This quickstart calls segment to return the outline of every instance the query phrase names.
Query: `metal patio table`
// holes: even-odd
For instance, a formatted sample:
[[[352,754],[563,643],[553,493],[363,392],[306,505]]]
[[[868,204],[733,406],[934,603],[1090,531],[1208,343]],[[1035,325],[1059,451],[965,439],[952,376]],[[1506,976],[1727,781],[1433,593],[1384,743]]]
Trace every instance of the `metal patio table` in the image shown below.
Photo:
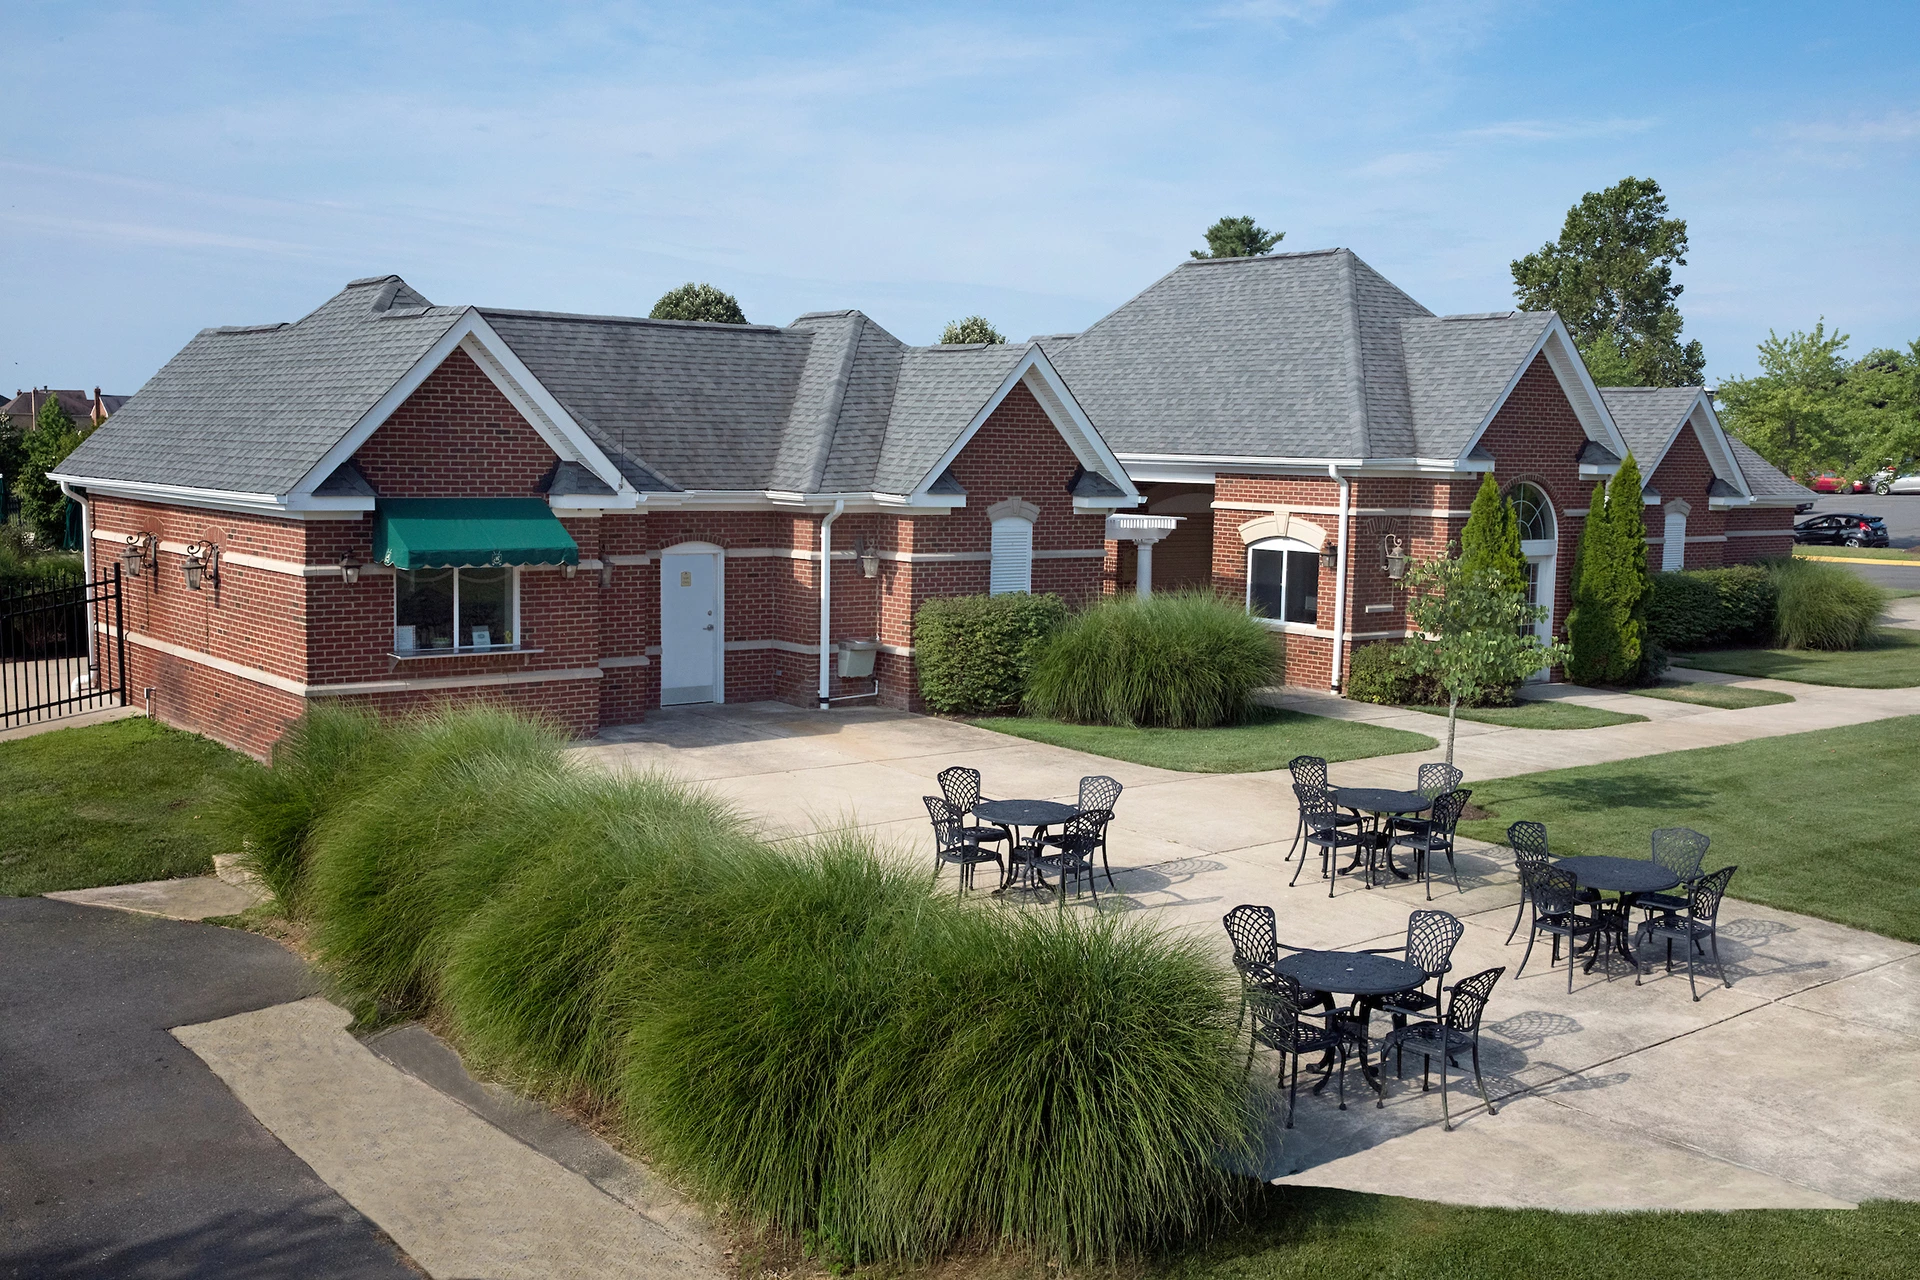
[[[1676,873],[1648,859],[1587,855],[1554,859],[1551,865],[1575,876],[1581,887],[1620,895],[1615,905],[1597,901],[1594,908],[1602,921],[1602,937],[1591,949],[1584,971],[1589,973],[1604,953],[1606,942],[1610,940],[1622,956],[1638,970],[1639,963],[1631,948],[1629,938],[1631,914],[1639,894],[1664,891],[1678,886],[1681,881]]]
[[[1275,971],[1288,975],[1306,991],[1321,993],[1326,1009],[1334,1010],[1334,994],[1354,996],[1364,1044],[1371,1041],[1368,1029],[1373,1000],[1419,987],[1429,976],[1417,966],[1402,959],[1374,953],[1318,950],[1301,950],[1282,955],[1272,966]],[[1361,1063],[1363,1076],[1376,1090],[1381,1088],[1375,1068],[1368,1066],[1364,1050]],[[1315,1069],[1325,1071],[1330,1069],[1334,1058],[1330,1052]],[[1325,1078],[1314,1087],[1316,1093],[1325,1088]]]
[[[1373,828],[1364,833],[1367,851],[1368,885],[1372,886],[1373,857],[1376,851],[1384,853],[1387,870],[1398,879],[1407,880],[1412,876],[1400,871],[1392,860],[1391,822],[1393,818],[1424,812],[1432,808],[1434,799],[1416,791],[1365,787],[1339,787],[1333,789],[1333,799],[1339,806],[1373,816]],[[1350,874],[1360,866],[1360,858],[1357,854],[1354,860],[1341,874]]]
[[[1081,812],[1076,805],[1047,800],[1021,799],[1002,800],[983,800],[975,804],[971,812],[982,821],[1006,827],[1012,834],[1015,848],[1026,846],[1037,849],[1048,827],[1068,822]],[[1010,854],[1000,888],[994,891],[1001,894],[1012,885],[1018,864]],[[1031,828],[1029,838],[1023,842],[1020,835],[1021,827]]]

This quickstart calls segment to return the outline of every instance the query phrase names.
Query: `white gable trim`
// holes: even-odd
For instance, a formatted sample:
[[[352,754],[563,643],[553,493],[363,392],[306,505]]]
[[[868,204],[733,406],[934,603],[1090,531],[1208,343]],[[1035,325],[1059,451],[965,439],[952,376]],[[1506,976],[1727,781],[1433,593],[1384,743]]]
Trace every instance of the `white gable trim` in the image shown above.
[[[1505,386],[1457,456],[1454,464],[1463,471],[1476,469],[1468,458],[1537,356],[1544,353],[1549,365],[1589,439],[1601,444],[1623,458],[1629,451],[1563,322],[1556,314],[1538,339],[1516,365]]]
[[[1743,495],[1743,499],[1713,499],[1718,504],[1746,505],[1752,498],[1751,489],[1734,459],[1732,450],[1713,410],[1710,399],[1702,389],[1697,391],[1686,411],[1672,427],[1653,460],[1635,458],[1645,482],[1652,483],[1652,478],[1683,432],[1691,425],[1715,476],[1733,486]]]
[[[350,459],[414,392],[458,349],[465,351],[561,460],[579,462],[614,489],[616,494],[595,500],[603,509],[632,509],[642,499],[601,450],[475,309],[469,307],[436,343],[379,399],[287,495],[289,500],[308,496],[340,466]]]
[[[1142,499],[1127,472],[1099,434],[1039,346],[1034,346],[1024,355],[939,459],[931,466],[908,497],[909,504],[941,504],[941,496],[928,494],[928,489],[947,469],[1016,385],[1024,382],[1082,467],[1102,475],[1122,490],[1125,497],[1089,504],[1076,499],[1076,509],[1137,505]]]

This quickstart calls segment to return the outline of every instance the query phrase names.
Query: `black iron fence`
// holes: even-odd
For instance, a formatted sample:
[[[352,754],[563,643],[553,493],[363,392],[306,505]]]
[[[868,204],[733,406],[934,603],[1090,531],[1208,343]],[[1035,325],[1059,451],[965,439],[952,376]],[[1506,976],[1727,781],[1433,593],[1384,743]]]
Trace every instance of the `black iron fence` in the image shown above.
[[[79,574],[0,594],[0,728],[7,728],[125,704],[127,687],[120,567],[116,562],[108,575],[91,580]]]

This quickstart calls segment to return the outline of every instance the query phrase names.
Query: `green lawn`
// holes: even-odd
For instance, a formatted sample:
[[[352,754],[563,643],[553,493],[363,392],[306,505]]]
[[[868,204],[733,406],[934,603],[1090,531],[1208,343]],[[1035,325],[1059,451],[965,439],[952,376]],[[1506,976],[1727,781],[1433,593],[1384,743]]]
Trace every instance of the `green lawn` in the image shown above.
[[[1636,714],[1620,713],[1563,701],[1522,701],[1511,707],[1459,708],[1457,718],[1515,728],[1553,730],[1576,730],[1647,721],[1648,717]],[[1406,708],[1443,717],[1448,713],[1445,707],[1416,707]]]
[[[0,894],[16,896],[206,873],[221,842],[212,829],[211,803],[228,773],[247,764],[245,758],[204,738],[173,730],[143,718],[50,732],[0,744]]]
[[[1796,545],[1793,550],[1794,555],[1805,558],[1863,559],[1905,561],[1920,566],[1920,557],[1916,557],[1911,551],[1900,548],[1851,547],[1823,545]]]
[[[1668,1271],[1675,1258],[1684,1258],[1687,1275],[1730,1279],[1763,1276],[1884,1280],[1915,1275],[1915,1243],[1920,1240],[1920,1204],[1890,1201],[1869,1202],[1854,1210],[1580,1213],[1465,1207],[1328,1189],[1262,1187],[1249,1208],[1248,1221],[1204,1249],[1167,1258],[1148,1269],[1158,1277],[1176,1280],[1509,1280],[1578,1276],[1585,1280],[1639,1280]]]
[[[1676,681],[1663,681],[1658,686],[1631,690],[1636,695],[1721,709],[1742,709],[1793,702],[1794,698],[1787,694],[1747,687]]]
[[[1554,854],[1603,854],[1646,858],[1652,828],[1690,826],[1713,838],[1707,869],[1733,863],[1740,867],[1729,891],[1735,897],[1816,916],[1912,942],[1920,942],[1920,878],[1912,874],[1913,762],[1920,757],[1920,717],[1908,716],[1812,732],[1473,783],[1474,803],[1496,816],[1460,825],[1463,835],[1503,843],[1508,823],[1523,819],[1545,822]]]
[[[1920,686],[1920,630],[1881,628],[1870,646],[1851,651],[1732,649],[1675,655],[1674,664],[1746,676],[1772,678],[1813,684],[1865,688],[1903,688]]]
[[[991,717],[971,721],[981,727],[1019,737],[1140,764],[1187,772],[1234,773],[1282,769],[1295,755],[1317,755],[1334,762],[1430,749],[1438,743],[1433,737],[1357,722],[1345,721],[1286,710],[1259,707],[1248,723],[1212,729],[1146,729],[1074,724],[1032,717]]]

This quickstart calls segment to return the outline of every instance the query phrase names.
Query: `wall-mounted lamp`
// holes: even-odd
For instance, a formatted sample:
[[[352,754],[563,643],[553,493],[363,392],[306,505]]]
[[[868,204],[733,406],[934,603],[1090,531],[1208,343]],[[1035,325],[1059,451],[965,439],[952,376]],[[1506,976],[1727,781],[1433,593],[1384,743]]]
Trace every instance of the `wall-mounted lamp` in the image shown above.
[[[577,570],[577,565],[573,563],[565,563],[562,567],[564,578],[571,580],[576,576]]]
[[[152,533],[140,532],[127,536],[125,549],[122,554],[122,561],[126,577],[139,578],[146,566],[157,563],[157,538]]]
[[[198,591],[202,589],[203,580],[218,585],[219,581],[218,561],[219,547],[211,542],[195,542],[186,547],[183,568],[186,586],[189,590]]]
[[[1408,558],[1405,553],[1401,539],[1396,535],[1389,533],[1382,538],[1382,569],[1389,579],[1397,581],[1403,577],[1406,571]]]
[[[353,585],[357,583],[360,575],[361,565],[349,552],[342,555],[339,561],[339,567],[343,582],[347,585]]]
[[[878,551],[861,538],[856,538],[854,548],[857,559],[864,577],[871,579],[877,576],[879,561]]]
[[[1338,572],[1339,554],[1336,544],[1330,540],[1322,544],[1319,554],[1320,564],[1323,570],[1330,572]]]

